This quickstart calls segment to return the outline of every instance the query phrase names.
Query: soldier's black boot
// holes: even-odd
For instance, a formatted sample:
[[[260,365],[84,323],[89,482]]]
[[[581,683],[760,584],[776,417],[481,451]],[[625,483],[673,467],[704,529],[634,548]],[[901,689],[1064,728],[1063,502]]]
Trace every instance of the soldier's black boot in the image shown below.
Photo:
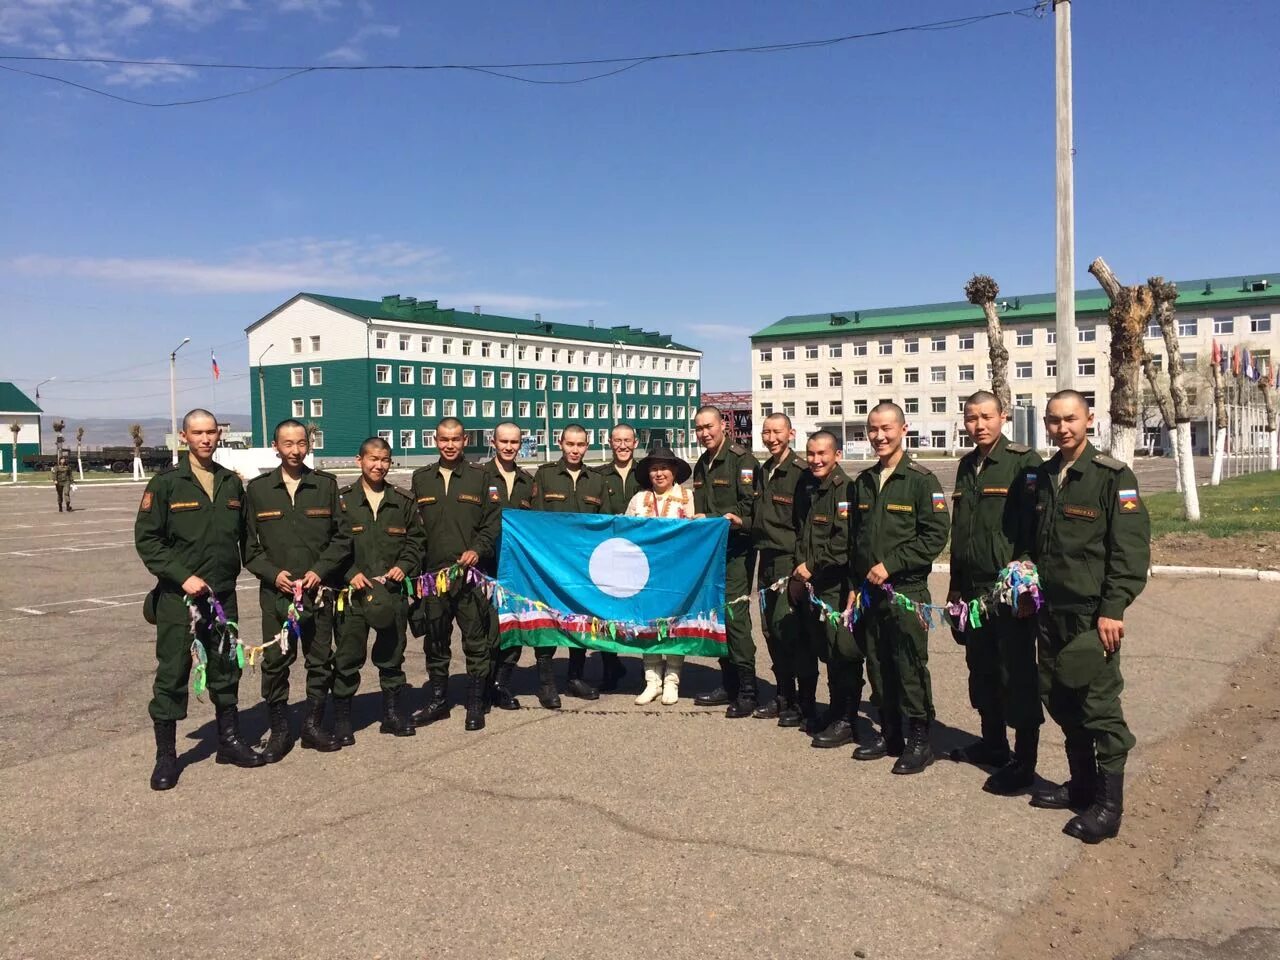
[[[569,661],[566,693],[571,696],[587,700],[598,700],[599,692],[584,680],[586,656],[586,650],[578,648],[571,648],[569,652]]]
[[[1053,785],[1033,793],[1029,804],[1034,807],[1048,809],[1070,809],[1081,812],[1094,803],[1097,779],[1096,757],[1092,737],[1073,743],[1067,743],[1066,750],[1069,773],[1069,780],[1061,785]]]
[[[221,764],[229,764],[249,768],[265,765],[265,759],[241,739],[238,722],[238,708],[234,705],[216,708],[216,714],[218,733],[218,746],[214,762]]]
[[[339,698],[334,696],[334,725],[333,736],[341,746],[351,746],[355,744],[354,732],[351,718],[352,698],[346,697]]]
[[[908,723],[908,735],[902,754],[890,771],[895,774],[907,775],[921,773],[936,760],[929,741],[930,722],[925,719],[909,718]]]
[[[554,650],[550,648],[535,648],[535,658],[539,681],[538,700],[545,709],[554,710],[560,710],[562,705],[556,684],[553,661]]]
[[[399,705],[400,693],[406,688],[402,686],[393,689],[383,690],[382,697],[383,713],[378,732],[399,737],[413,736],[417,733],[412,720],[406,717],[400,712]]]
[[[832,692],[832,704],[826,715],[827,725],[812,737],[811,746],[818,748],[837,748],[853,742],[856,719],[856,708],[852,704],[848,694]]]
[[[1098,778],[1095,800],[1091,806],[1082,813],[1072,818],[1064,827],[1063,833],[1089,844],[1095,844],[1118,835],[1122,821],[1124,773],[1108,773],[1102,772]]]
[[[268,704],[270,729],[269,738],[261,755],[265,763],[270,764],[280,761],[290,752],[294,744],[294,739],[289,722],[287,701]]]
[[[712,707],[726,705],[737,698],[738,673],[727,658],[719,658],[719,666],[722,674],[721,685],[710,691],[695,696],[693,701],[696,706]]]
[[[600,690],[604,692],[616,692],[622,679],[626,673],[626,667],[617,654],[605,652],[602,655],[602,680]]]
[[[794,677],[779,673],[775,673],[776,682],[774,699],[757,707],[751,716],[758,719],[778,719],[785,713],[794,714],[798,719],[799,715],[796,705],[796,681]]]
[[[797,715],[794,719],[785,715],[779,715],[778,726],[795,727],[808,731],[810,725],[816,726],[817,720],[816,698],[817,676],[808,677],[797,678],[797,692],[796,701]]]
[[[431,677],[428,682],[427,701],[422,708],[412,714],[412,720],[416,727],[422,727],[437,721],[447,719],[451,714],[447,692],[448,682],[447,677]]]
[[[1002,716],[988,713],[980,715],[981,725],[981,740],[950,752],[949,757],[952,761],[968,763],[972,765],[1002,767],[1010,761],[1010,751],[1005,727]]]
[[[150,789],[159,791],[172,789],[177,784],[179,773],[176,751],[176,721],[153,721],[156,750],[155,764],[150,779]]]
[[[726,718],[744,718],[752,716],[757,706],[757,679],[755,675],[754,667],[742,667],[737,670],[738,679],[736,695],[733,701],[728,706],[725,713]]]
[[[1010,795],[1018,793],[1034,784],[1038,753],[1039,725],[1017,730],[1012,759],[1004,766],[991,775],[984,784],[983,790],[996,795]]]
[[[494,705],[503,710],[520,710],[520,704],[518,700],[511,692],[510,685],[515,664],[508,662],[503,662],[497,667],[494,683],[491,692],[491,698]]]
[[[469,681],[465,722],[463,727],[467,731],[477,731],[483,729],[485,725],[485,717],[484,704],[487,682],[486,678],[471,676]]]
[[[306,715],[301,729],[301,744],[304,749],[312,749],[322,752],[332,752],[340,749],[341,745],[337,738],[323,727],[324,710],[327,697],[308,698]]]

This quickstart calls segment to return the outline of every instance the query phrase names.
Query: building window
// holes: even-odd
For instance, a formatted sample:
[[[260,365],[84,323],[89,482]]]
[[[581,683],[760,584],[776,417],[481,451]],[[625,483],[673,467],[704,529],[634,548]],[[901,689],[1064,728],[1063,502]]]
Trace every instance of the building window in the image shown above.
[[[914,397],[904,398],[904,412],[908,414],[915,414],[919,412],[919,399]]]
[[[855,415],[866,415],[868,411],[868,401],[864,399],[855,399],[853,403],[854,410],[853,411]]]
[[[534,361],[540,363],[543,359],[544,348],[540,346],[535,346],[534,351]]]
[[[555,391],[562,391],[563,387],[563,379],[562,375],[556,374],[551,376],[551,389]]]
[[[1046,345],[1056,345],[1057,339],[1057,333],[1055,329],[1046,330]]]
[[[456,385],[456,370],[453,368],[445,368],[441,370],[441,382],[443,386],[452,387]]]
[[[509,359],[510,351],[510,344],[503,342],[499,344],[499,359]]]
[[[893,383],[893,369],[880,369],[878,372],[878,383],[882,385],[891,384]]]
[[[772,376],[762,376],[760,379],[760,389],[765,390],[769,390],[773,389],[773,380]]]
[[[302,352],[302,337],[296,337],[291,339],[291,349],[293,353],[298,354]]]
[[[930,348],[931,352],[945,352],[946,348],[946,335],[936,335],[930,337]]]
[[[608,379],[601,377],[597,379],[596,388],[598,392],[604,393],[608,391]]]
[[[946,383],[946,370],[945,366],[931,366],[930,383]]]
[[[393,431],[387,429],[377,430],[377,435],[391,446],[393,442]]]
[[[481,388],[490,389],[494,386],[493,371],[481,371]]]
[[[963,415],[967,401],[967,397],[962,396],[957,398],[957,402],[956,413]]]
[[[864,386],[868,384],[868,370],[854,370],[852,373],[852,382],[854,386]]]
[[[1234,318],[1228,317],[1221,317],[1213,319],[1213,331],[1215,335],[1229,335],[1234,334]]]
[[[832,416],[843,416],[843,405],[842,401],[835,400],[837,401],[829,401],[829,414]]]
[[[486,418],[491,418],[495,416],[495,402],[491,400],[482,401],[482,416]]]
[[[323,400],[319,399],[312,399],[310,402],[310,416],[313,418],[319,418],[323,416]]]
[[[434,385],[435,381],[435,367],[423,366],[421,369],[421,385]]]
[[[945,401],[945,397],[931,397],[931,412],[940,414],[945,412],[946,406]]]
[[[815,417],[819,415],[819,401],[806,401],[806,416]]]
[[[1048,377],[1056,378],[1057,374],[1057,360],[1050,360],[1046,361],[1045,370],[1045,375]]]
[[[433,398],[425,398],[421,400],[421,415],[425,418],[436,416],[436,400]]]
[[[832,359],[837,359],[842,358],[843,352],[843,345],[839,343],[828,344],[829,356]]]
[[[918,367],[913,367],[904,369],[904,383],[912,384],[920,382],[920,371]]]
[[[441,351],[443,355],[451,355],[453,342],[452,338],[442,338],[441,347]]]
[[[375,332],[375,349],[386,349],[388,342],[388,334],[385,332]]]
[[[305,400],[292,400],[292,412],[291,416],[296,419],[301,418],[305,416]]]
[[[512,385],[512,374],[508,371],[500,372],[499,379],[499,384],[501,389],[510,389]]]
[[[559,352],[558,348],[552,348],[550,354],[550,362],[553,364],[559,364]]]
[[[527,401],[520,401],[518,404],[518,415],[522,418],[528,418],[530,415],[530,403]]]
[[[570,392],[577,392],[579,385],[579,378],[575,375],[571,375],[566,378],[566,389]]]
[[[1015,397],[1015,406],[1022,407],[1031,407],[1032,395],[1028,393],[1029,394],[1017,394]]]
[[[527,347],[523,345],[517,345],[517,361],[523,361],[526,359],[527,351]]]
[[[409,352],[411,341],[411,335],[407,334],[400,334],[398,340],[399,350],[403,352]]]
[[[321,348],[321,337],[317,335],[310,336],[310,344],[311,352],[319,352]]]
[[[829,387],[841,387],[843,382],[843,376],[841,372],[835,371],[829,372]]]
[[[313,450],[324,450],[324,431],[320,429],[313,430],[311,435],[312,439],[312,443],[311,445]]]
[[[819,374],[815,372],[810,372],[805,374],[806,384],[806,388],[811,389],[817,388],[819,385]]]
[[[469,418],[475,416],[475,400],[464,400],[462,404],[462,416]]]
[[[795,359],[795,347],[783,347],[781,350],[781,359],[784,361],[790,361]]]
[[[878,343],[878,355],[883,356],[889,356],[893,354],[893,345],[891,341],[886,341]]]
[[[399,383],[408,385],[413,383],[414,375],[414,370],[412,366],[401,366],[398,371]]]
[[[584,376],[581,381],[581,386],[582,392],[593,392],[594,382],[593,378],[589,376]]]
[[[415,431],[411,429],[402,429],[399,434],[400,444],[401,448],[406,450],[413,449],[415,444]]]
[[[303,386],[303,368],[291,368],[291,385],[294,387],[299,387]]]
[[[1179,319],[1177,329],[1180,337],[1193,337],[1198,335],[1198,320],[1194,318],[1188,319]]]
[[[1033,345],[1034,337],[1033,338],[1034,331],[1031,329],[1020,329],[1016,331],[1015,338],[1016,345],[1020,347],[1028,347]]]
[[[1157,339],[1161,338],[1162,334],[1158,321],[1153,320],[1149,322],[1144,335],[1146,339]]]
[[[420,353],[429,353],[431,349],[432,337],[427,335],[422,335],[420,338]]]
[[[488,341],[481,341],[481,357],[490,357],[492,353],[492,342]]]
[[[764,419],[772,415],[773,411],[773,404],[769,402],[762,402],[760,406],[761,418]]]
[[[782,389],[794,389],[796,382],[795,374],[784,374],[782,377]]]
[[[546,383],[547,379],[545,374],[536,374],[534,377],[534,389],[539,390],[546,390]]]
[[[432,449],[436,447],[435,438],[435,429],[425,429],[421,431],[421,446],[425,449]]]
[[[783,402],[783,413],[790,417],[795,417],[795,402]]]
[[[378,383],[391,383],[391,365],[375,365],[375,381]]]
[[[1250,329],[1252,333],[1269,333],[1272,329],[1272,318],[1268,315],[1263,316],[1254,316],[1250,318]]]
[[[627,404],[626,407],[626,415],[628,419],[636,417],[636,404]]]
[[[866,342],[858,342],[852,344],[852,356],[859,357],[864,357],[868,355],[868,346]]]
[[[322,368],[317,366],[309,368],[309,385],[314,386],[320,386],[323,382],[323,372]]]
[[[1197,361],[1197,356],[1195,352],[1182,352],[1180,356],[1185,366],[1188,368],[1194,369]],[[1259,355],[1255,353],[1254,357],[1256,360]]]
[[[472,369],[464,369],[462,372],[462,386],[465,388],[474,388],[476,383],[475,371]]]
[[[930,445],[936,449],[940,449],[946,446],[946,430],[932,430],[930,433]]]
[[[975,382],[975,365],[961,365],[958,369],[958,382]]]
[[[505,418],[510,418],[513,414],[513,403],[509,400],[505,400],[500,402],[500,413],[499,415]]]
[[[957,348],[960,350],[972,350],[974,347],[974,334],[972,333],[958,335]]]
[[[442,402],[442,412],[443,416],[457,416],[457,403],[455,399],[444,399]]]
[[[464,339],[461,343],[461,356],[471,356],[472,354],[473,341]]]
[[[1097,332],[1096,328],[1077,329],[1077,338],[1079,343],[1083,343],[1096,342],[1097,336]]]
[[[392,404],[391,398],[380,397],[376,399],[376,412],[379,417],[391,416]]]
[[[1015,378],[1020,379],[1030,379],[1033,375],[1033,365],[1031,361],[1015,363]]]
[[[815,344],[810,344],[805,346],[805,358],[808,360],[818,359],[818,346]]]
[[[521,390],[525,390],[529,389],[529,383],[530,381],[529,374],[525,373],[517,374],[516,381],[517,389]]]
[[[411,417],[413,409],[413,402],[412,398],[400,398],[399,403],[399,415],[405,417]]]
[[[1086,358],[1079,358],[1077,362],[1077,372],[1079,376],[1091,376],[1095,375],[1095,359],[1091,357]]]

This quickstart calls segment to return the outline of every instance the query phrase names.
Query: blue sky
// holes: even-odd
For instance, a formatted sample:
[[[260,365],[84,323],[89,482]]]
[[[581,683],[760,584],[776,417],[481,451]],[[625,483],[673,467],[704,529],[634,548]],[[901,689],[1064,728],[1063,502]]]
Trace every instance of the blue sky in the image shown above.
[[[748,334],[786,314],[959,299],[972,272],[991,272],[1009,295],[1053,288],[1053,20],[1009,16],[962,29],[900,35],[796,52],[649,63],[616,77],[573,86],[530,85],[471,73],[315,73],[250,96],[168,110],[129,106],[49,82],[0,71],[0,175],[5,186],[0,246],[1,376],[29,389],[47,376],[45,409],[69,414],[136,416],[167,413],[167,353],[184,336],[179,404],[209,403],[208,350],[215,347],[223,370],[218,407],[237,413],[249,408],[243,328],[300,289],[374,298],[394,292],[495,312],[661,329],[706,350],[705,388],[748,388]],[[1275,53],[1280,27],[1256,2],[1074,0],[1078,285],[1092,256],[1104,255],[1124,279],[1229,275],[1280,270],[1279,103]],[[283,0],[8,0],[0,6],[0,52],[251,63],[508,62],[638,54],[818,38],[1006,9],[1020,0],[584,3]],[[58,74],[129,97],[169,101],[261,83],[262,74],[171,68],[2,63]]]

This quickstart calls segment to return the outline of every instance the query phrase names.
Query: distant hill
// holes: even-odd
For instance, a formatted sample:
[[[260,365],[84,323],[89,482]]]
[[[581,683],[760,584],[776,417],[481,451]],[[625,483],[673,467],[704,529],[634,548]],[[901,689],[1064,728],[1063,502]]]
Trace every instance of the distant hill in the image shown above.
[[[162,446],[170,430],[169,417],[123,418],[97,417],[77,417],[70,415],[46,414],[43,419],[44,439],[46,448],[51,450],[53,446],[53,433],[50,425],[54,420],[63,419],[67,422],[64,434],[69,445],[74,448],[76,429],[82,426],[85,430],[84,444],[86,449],[95,449],[107,446],[130,445],[129,427],[135,423],[141,424],[146,446]],[[231,414],[222,417],[223,422],[230,422],[232,430],[251,430],[251,420],[249,414]]]

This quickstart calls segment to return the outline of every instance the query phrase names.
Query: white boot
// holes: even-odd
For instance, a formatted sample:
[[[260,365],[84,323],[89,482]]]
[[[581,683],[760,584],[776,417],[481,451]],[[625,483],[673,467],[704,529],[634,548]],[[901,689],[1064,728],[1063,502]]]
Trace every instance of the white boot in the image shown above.
[[[679,687],[680,675],[683,662],[683,656],[667,656],[666,671],[663,686],[661,703],[668,706],[676,704],[679,698]]]
[[[644,705],[648,704],[657,698],[663,689],[662,658],[656,655],[643,655],[643,662],[646,687],[635,700],[636,705]]]

